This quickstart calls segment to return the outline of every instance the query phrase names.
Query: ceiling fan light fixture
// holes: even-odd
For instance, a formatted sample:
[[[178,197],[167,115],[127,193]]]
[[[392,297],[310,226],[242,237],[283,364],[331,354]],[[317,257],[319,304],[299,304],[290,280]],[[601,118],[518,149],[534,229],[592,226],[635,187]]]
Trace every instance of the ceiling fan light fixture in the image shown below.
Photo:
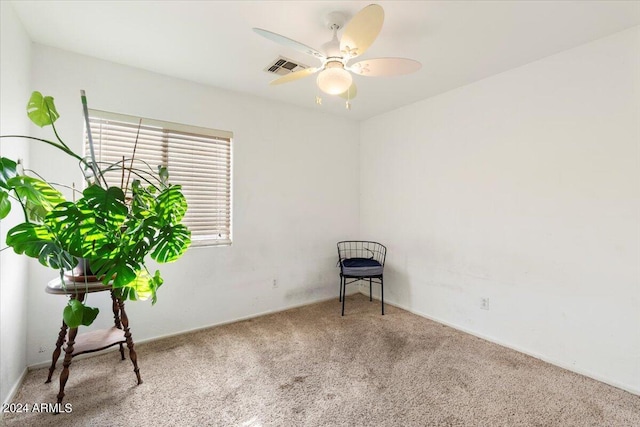
[[[343,64],[338,61],[334,61],[327,63],[326,68],[317,76],[317,86],[324,92],[331,95],[338,95],[343,93],[348,90],[352,83],[352,74],[345,70]]]
[[[381,6],[376,4],[370,4],[359,11],[345,26],[346,18],[345,14],[338,12],[333,12],[328,15],[326,23],[328,28],[333,31],[333,38],[323,45],[322,53],[306,45],[276,33],[259,28],[253,28],[255,32],[264,37],[282,45],[313,56],[321,61],[322,65],[316,68],[305,68],[283,76],[271,81],[269,85],[277,85],[298,80],[318,72],[316,81],[317,89],[316,103],[320,105],[322,101],[319,95],[320,91],[330,95],[339,96],[346,100],[346,108],[350,110],[350,102],[358,92],[351,73],[369,77],[382,76],[393,76],[407,74],[418,71],[422,66],[419,62],[411,59],[390,57],[369,59],[349,65],[349,61],[355,57],[361,57],[376,39],[382,28],[384,20],[384,12]],[[343,29],[342,36],[338,39],[337,33],[338,29]]]

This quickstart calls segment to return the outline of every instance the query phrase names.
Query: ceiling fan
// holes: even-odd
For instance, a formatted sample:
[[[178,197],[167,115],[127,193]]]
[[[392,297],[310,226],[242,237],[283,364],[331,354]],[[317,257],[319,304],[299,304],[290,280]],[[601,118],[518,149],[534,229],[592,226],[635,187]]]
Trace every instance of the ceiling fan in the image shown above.
[[[351,73],[364,76],[392,76],[412,73],[420,69],[421,65],[418,61],[404,58],[377,58],[360,61],[348,66],[349,61],[364,54],[378,36],[384,20],[384,12],[381,6],[372,3],[361,10],[344,26],[345,16],[342,12],[333,12],[328,15],[326,21],[328,28],[333,30],[333,39],[323,45],[320,51],[276,33],[259,28],[252,28],[256,33],[268,39],[285,46],[315,57],[322,62],[320,66],[307,68],[289,74],[271,81],[272,86],[297,80],[319,72],[316,82],[319,89],[328,94],[341,96],[347,100],[346,107],[350,109],[350,100],[356,96],[357,89],[352,77]],[[340,41],[337,36],[337,31],[345,27]],[[316,96],[316,102],[321,105],[321,98]]]

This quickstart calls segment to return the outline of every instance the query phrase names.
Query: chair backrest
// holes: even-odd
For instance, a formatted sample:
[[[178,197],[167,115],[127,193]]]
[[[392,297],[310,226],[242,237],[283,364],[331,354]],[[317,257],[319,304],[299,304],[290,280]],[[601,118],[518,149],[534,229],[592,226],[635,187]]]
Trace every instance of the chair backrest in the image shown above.
[[[379,262],[383,266],[384,266],[386,255],[386,247],[379,243],[371,241],[342,241],[337,243],[338,253],[340,261],[351,258],[360,258],[373,259]]]

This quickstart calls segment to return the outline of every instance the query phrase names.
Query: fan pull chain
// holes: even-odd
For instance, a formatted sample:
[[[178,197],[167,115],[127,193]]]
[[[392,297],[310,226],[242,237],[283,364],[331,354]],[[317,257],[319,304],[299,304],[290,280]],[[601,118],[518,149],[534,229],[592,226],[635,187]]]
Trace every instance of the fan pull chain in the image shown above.
[[[320,106],[322,105],[322,98],[320,96],[320,92],[318,87],[316,84],[316,87],[317,91],[315,101],[316,99],[316,104]]]
[[[351,110],[350,95],[350,90],[352,88],[347,89],[347,100],[345,105],[346,109],[350,111]]]

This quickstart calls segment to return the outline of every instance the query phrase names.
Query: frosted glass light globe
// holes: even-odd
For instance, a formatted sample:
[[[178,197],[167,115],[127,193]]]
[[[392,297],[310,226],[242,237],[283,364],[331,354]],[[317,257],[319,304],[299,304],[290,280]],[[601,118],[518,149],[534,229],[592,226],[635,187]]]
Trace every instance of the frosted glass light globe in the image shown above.
[[[348,90],[352,83],[352,77],[350,73],[342,68],[342,64],[335,66],[328,67],[319,74],[317,78],[317,86],[324,92],[331,95],[338,95]]]

